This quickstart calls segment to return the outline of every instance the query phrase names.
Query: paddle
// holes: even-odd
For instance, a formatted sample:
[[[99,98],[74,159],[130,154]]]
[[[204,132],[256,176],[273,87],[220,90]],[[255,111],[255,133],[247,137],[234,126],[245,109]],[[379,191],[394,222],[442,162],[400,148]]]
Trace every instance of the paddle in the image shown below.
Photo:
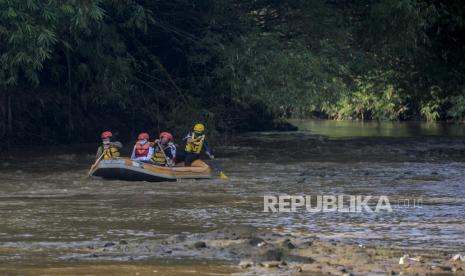
[[[162,153],[165,159],[167,164],[171,169],[175,178],[176,178],[175,170],[172,165],[169,164],[169,160],[164,150],[159,142],[157,142],[158,147]]]
[[[86,179],[90,177],[94,170],[98,165],[104,156],[105,154],[105,149],[100,156],[96,161],[91,167],[86,177],[85,177]]]
[[[166,161],[168,166],[171,167],[173,166],[169,164],[169,160],[167,156],[166,155],[165,151],[164,150],[159,142],[157,142],[158,147],[162,153]]]
[[[219,172],[219,174],[220,178],[226,180],[230,178],[228,176],[224,174],[217,161],[210,155],[208,155],[210,159],[212,162],[212,164],[215,170]]]

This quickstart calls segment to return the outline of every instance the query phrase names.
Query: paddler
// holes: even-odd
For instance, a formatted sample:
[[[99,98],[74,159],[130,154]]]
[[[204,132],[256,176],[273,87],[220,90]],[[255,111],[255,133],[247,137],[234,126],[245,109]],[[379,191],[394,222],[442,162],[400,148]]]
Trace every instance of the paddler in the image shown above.
[[[103,153],[103,158],[101,158],[105,160],[116,159],[120,156],[119,150],[123,147],[122,146],[121,142],[116,141],[112,143],[111,139],[113,136],[112,132],[108,131],[104,131],[101,135],[102,143],[102,145],[98,148],[96,156],[96,159],[99,159],[102,155]]]
[[[203,150],[212,160],[214,157],[210,152],[206,138],[205,131],[205,127],[202,123],[198,123],[194,125],[193,131],[189,132],[183,140],[187,142],[183,153],[179,157],[179,161],[184,161],[186,166],[191,166],[192,162],[198,159],[200,159],[200,155]]]
[[[148,141],[150,137],[147,133],[143,132],[138,135],[138,140],[135,145],[131,156],[131,160],[133,160],[150,163],[151,158],[152,160],[154,150],[152,146],[151,148],[151,143]]]
[[[159,134],[159,139],[156,139],[153,144],[154,150],[154,154],[152,160],[151,160],[154,164],[162,166],[175,166],[176,149],[176,145],[172,142],[173,138],[172,134],[168,132],[163,132]]]

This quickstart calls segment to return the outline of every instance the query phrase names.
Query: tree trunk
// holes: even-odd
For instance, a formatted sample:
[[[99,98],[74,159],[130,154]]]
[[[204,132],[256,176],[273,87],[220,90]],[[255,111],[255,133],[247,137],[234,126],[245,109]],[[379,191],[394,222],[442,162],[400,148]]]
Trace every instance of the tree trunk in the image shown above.
[[[68,76],[68,86],[67,84],[68,92],[68,108],[67,112],[68,120],[68,138],[72,138],[72,135],[74,131],[73,117],[72,114],[72,86],[71,65],[71,60],[69,50],[67,47],[66,52],[66,57]]]
[[[0,113],[1,117],[0,124],[0,137],[2,141],[5,141],[6,137],[7,115],[6,117],[6,112],[7,108],[6,93],[6,87],[4,86],[2,91],[0,95],[1,99],[0,97],[1,104],[0,102]]]
[[[6,138],[7,144],[7,150],[8,152],[11,146],[11,141],[13,137],[13,119],[12,106],[11,93],[10,89],[8,89],[6,90],[7,112],[7,140]]]
[[[156,98],[157,108],[157,116],[156,114],[157,122],[157,130],[159,134],[161,132],[160,125],[160,108],[159,97]]]

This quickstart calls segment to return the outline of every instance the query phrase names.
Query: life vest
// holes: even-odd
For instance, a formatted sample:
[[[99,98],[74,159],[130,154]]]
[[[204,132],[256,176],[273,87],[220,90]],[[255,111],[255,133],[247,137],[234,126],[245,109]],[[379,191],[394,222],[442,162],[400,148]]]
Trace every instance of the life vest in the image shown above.
[[[160,164],[164,165],[166,162],[165,156],[163,152],[160,148],[161,147],[156,146],[155,151],[153,156],[152,161],[158,164]]]
[[[186,143],[185,151],[188,152],[193,153],[200,154],[202,149],[205,138],[205,134],[200,135],[201,139],[199,141],[190,143]],[[193,132],[191,138],[192,139],[193,139],[197,138],[195,132]]]
[[[115,147],[110,147],[106,149],[104,147],[103,150],[103,159],[105,160],[109,160],[114,159],[118,157],[119,157],[119,152],[117,148]]]
[[[157,145],[154,150],[154,154],[152,160],[154,162],[158,164],[160,164],[164,165],[166,162],[165,156],[164,154],[158,145]]]
[[[153,158],[151,160],[155,163],[162,165],[165,165],[166,163],[166,157],[165,159],[166,152],[167,149],[171,150],[172,148],[172,146],[168,146],[163,149],[163,151],[162,151],[158,145],[155,147]],[[163,152],[164,151],[165,151],[165,153]],[[167,157],[169,156],[168,154]]]
[[[151,143],[147,142],[143,145],[141,145],[138,141],[135,146],[135,157],[137,158],[141,157],[145,157],[149,154],[150,144]]]

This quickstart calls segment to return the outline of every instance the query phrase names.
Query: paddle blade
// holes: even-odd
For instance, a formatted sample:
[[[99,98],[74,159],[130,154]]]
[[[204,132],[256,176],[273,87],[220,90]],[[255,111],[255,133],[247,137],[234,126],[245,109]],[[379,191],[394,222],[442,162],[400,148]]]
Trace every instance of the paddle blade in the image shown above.
[[[225,179],[225,180],[230,178],[222,172],[220,172],[220,177],[221,179]]]

